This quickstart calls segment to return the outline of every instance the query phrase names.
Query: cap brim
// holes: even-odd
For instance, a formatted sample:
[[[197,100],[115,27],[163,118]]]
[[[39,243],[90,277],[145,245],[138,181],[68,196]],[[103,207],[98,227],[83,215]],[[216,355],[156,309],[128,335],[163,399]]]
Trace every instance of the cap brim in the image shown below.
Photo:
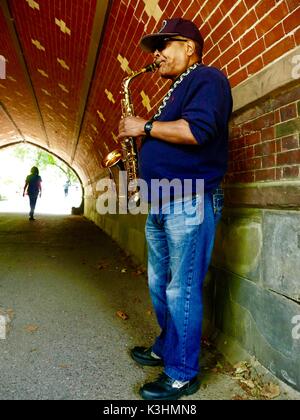
[[[178,33],[156,33],[149,35],[144,36],[141,40],[140,43],[141,48],[145,51],[153,53],[155,51],[157,43],[163,39],[167,37],[174,37],[178,35]]]

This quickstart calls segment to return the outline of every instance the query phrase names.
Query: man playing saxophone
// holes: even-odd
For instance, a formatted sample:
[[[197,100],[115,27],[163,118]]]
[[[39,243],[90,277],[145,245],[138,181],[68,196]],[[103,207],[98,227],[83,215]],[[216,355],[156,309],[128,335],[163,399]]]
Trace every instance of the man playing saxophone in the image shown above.
[[[144,136],[139,157],[140,175],[148,184],[150,201],[158,196],[155,206],[151,205],[146,224],[146,235],[148,247],[148,272],[150,293],[161,333],[150,347],[135,347],[131,352],[132,358],[141,365],[164,366],[164,371],[157,380],[146,384],[140,389],[141,398],[162,400],[175,399],[192,394],[199,389],[199,364],[202,318],[202,286],[210,261],[217,223],[221,215],[222,204],[219,186],[227,169],[228,139],[228,123],[232,108],[232,101],[230,87],[227,79],[218,69],[202,65],[203,38],[193,22],[179,18],[165,20],[160,32],[142,37],[141,47],[146,51],[154,54],[154,58],[159,64],[158,71],[161,77],[171,80],[172,84],[168,93],[153,118],[149,121],[133,116],[122,119],[119,125],[119,138]],[[163,197],[158,193],[151,191],[153,179],[191,181],[191,190],[182,197],[172,196],[168,203],[169,211],[165,213]],[[205,217],[196,219],[190,209],[196,209],[202,203]],[[195,186],[198,179],[204,180],[204,194],[200,195]]]

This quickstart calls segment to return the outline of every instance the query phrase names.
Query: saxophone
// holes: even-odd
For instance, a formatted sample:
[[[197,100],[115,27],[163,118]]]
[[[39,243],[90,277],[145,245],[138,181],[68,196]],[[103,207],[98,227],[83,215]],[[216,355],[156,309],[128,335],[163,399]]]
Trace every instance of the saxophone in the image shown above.
[[[139,190],[137,186],[138,172],[138,164],[136,143],[133,137],[129,137],[121,140],[121,147],[114,150],[107,154],[103,159],[101,163],[103,168],[110,168],[122,161],[124,169],[126,170],[127,175],[127,179],[128,201],[138,203],[140,199]],[[121,101],[122,117],[123,118],[130,116],[134,116],[134,111],[129,86],[133,79],[146,72],[150,72],[155,71],[160,65],[155,62],[137,71],[133,72],[123,80],[121,93],[123,97]],[[128,188],[130,183],[130,191]]]

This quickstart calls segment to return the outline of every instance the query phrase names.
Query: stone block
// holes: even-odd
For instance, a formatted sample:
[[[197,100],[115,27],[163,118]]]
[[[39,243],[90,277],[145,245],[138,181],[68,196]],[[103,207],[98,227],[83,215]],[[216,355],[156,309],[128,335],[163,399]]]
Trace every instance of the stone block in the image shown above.
[[[300,302],[300,212],[278,212],[267,211],[264,215],[263,231],[264,241],[263,263],[264,281],[264,286],[270,289]]]
[[[203,288],[203,321],[202,330],[204,336],[209,336],[214,333],[215,313],[215,280],[211,273],[211,270],[209,270],[206,277]]]
[[[261,274],[261,261],[262,243],[261,212],[257,211],[250,212],[241,210],[239,211],[231,211],[224,214],[217,233],[215,244],[213,259],[213,264],[217,266],[221,266],[235,273],[248,278],[256,282],[260,280]]]
[[[238,341],[241,346],[254,356],[271,372],[294,388],[300,391],[300,337],[295,333],[296,329],[294,321],[300,314],[299,304],[259,286],[250,281],[241,278],[231,273],[214,269],[213,273],[216,283],[216,312],[215,316],[217,328],[225,334]]]

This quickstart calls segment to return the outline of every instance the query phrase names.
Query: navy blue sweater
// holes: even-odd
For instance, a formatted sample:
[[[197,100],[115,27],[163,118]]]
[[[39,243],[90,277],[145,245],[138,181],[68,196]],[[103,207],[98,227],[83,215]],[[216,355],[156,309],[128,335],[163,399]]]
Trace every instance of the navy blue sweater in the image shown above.
[[[187,120],[198,145],[188,145],[171,143],[148,136],[143,139],[139,160],[141,177],[147,182],[150,195],[151,191],[151,179],[166,179],[170,181],[174,179],[190,179],[194,181],[198,179],[203,179],[205,192],[209,192],[215,189],[220,183],[227,169],[228,151],[228,123],[232,108],[232,101],[230,85],[224,74],[216,68],[200,65],[190,72],[175,89],[157,121],[175,121],[181,119]]]

